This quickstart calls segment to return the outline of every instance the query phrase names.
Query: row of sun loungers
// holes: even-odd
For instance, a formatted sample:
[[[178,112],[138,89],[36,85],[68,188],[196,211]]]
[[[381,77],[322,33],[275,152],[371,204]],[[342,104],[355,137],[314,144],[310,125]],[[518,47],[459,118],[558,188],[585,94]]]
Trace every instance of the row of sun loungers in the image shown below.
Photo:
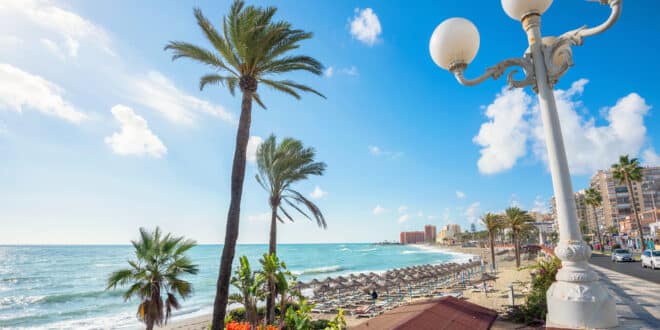
[[[437,266],[426,265],[389,271],[382,274],[356,275],[352,274],[347,277],[334,280],[330,278],[323,281],[315,281],[305,285],[314,289],[314,294],[309,301],[314,304],[313,313],[335,314],[341,307],[348,314],[358,317],[373,317],[386,311],[420,298],[437,298],[445,296],[462,297],[462,291],[446,292],[447,290],[466,289],[469,282],[477,280],[484,270],[483,264],[476,262],[466,264],[449,264]],[[377,291],[378,297],[375,301],[370,295],[373,290]],[[476,285],[469,287],[476,290]],[[483,292],[483,285],[479,288]],[[492,290],[492,286],[486,289]]]

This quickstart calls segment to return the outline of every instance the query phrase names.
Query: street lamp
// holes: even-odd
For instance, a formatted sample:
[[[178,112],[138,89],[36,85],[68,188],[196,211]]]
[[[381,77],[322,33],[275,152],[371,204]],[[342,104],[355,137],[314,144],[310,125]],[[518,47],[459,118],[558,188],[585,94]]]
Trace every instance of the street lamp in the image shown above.
[[[529,47],[523,57],[507,59],[487,69],[484,74],[473,79],[465,78],[464,73],[479,49],[479,34],[474,24],[464,18],[451,18],[441,23],[434,31],[430,41],[430,53],[435,63],[442,68],[449,70],[462,85],[473,86],[490,78],[497,79],[513,66],[521,68],[524,74],[520,80],[515,78],[516,70],[511,70],[506,79],[511,88],[531,87],[538,96],[548,153],[548,159],[556,202],[560,240],[554,252],[562,261],[562,266],[547,294],[548,312],[546,326],[572,328],[608,328],[618,326],[615,301],[604,286],[598,284],[598,277],[587,263],[592,251],[584,242],[579,228],[571,180],[552,87],[573,64],[571,47],[582,45],[583,38],[604,32],[616,22],[621,12],[622,0],[597,0],[602,4],[611,6],[611,14],[605,22],[593,28],[582,27],[568,32],[558,37],[542,37],[540,28],[542,15],[550,6],[553,0],[501,0],[502,7],[508,16],[521,22],[528,38]]]

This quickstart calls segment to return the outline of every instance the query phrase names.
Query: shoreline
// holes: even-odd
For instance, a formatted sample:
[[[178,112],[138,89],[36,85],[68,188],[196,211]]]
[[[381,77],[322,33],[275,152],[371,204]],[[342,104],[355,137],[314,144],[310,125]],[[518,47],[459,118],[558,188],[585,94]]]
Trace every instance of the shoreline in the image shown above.
[[[187,317],[183,316],[179,319],[173,320],[167,324],[160,327],[156,326],[155,329],[180,330],[203,330],[207,329],[212,319],[212,313],[207,314]],[[410,244],[409,246],[425,250],[436,250],[448,254],[461,255],[466,259],[446,262],[467,263],[469,259],[476,257],[483,258],[480,254],[465,250],[473,248],[465,248],[441,245],[419,244]],[[368,320],[369,319],[362,318],[358,319],[349,315],[345,315],[348,327],[354,326]],[[313,313],[311,318],[316,319],[322,318],[329,319],[334,318],[335,314],[323,314]],[[351,274],[360,274],[366,272],[360,271],[339,274],[345,276]],[[386,269],[375,272],[376,273],[380,273],[388,271],[390,269]],[[418,301],[414,299],[411,303]]]

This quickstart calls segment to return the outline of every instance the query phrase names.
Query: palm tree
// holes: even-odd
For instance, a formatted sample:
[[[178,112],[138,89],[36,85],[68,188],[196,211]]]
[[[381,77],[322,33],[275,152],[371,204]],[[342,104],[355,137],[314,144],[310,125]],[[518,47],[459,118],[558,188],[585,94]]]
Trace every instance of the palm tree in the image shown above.
[[[585,191],[585,203],[591,206],[593,212],[595,223],[596,231],[601,252],[604,250],[600,227],[599,226],[598,218],[596,209],[602,204],[602,197],[599,191],[592,188],[590,188]]]
[[[182,237],[175,237],[170,234],[162,236],[159,228],[157,227],[152,233],[140,227],[140,240],[132,241],[137,259],[128,261],[130,268],[119,270],[112,273],[107,280],[107,289],[113,289],[118,286],[131,285],[123,295],[124,299],[127,300],[134,296],[140,298],[137,315],[140,320],[146,324],[146,329],[151,330],[156,325],[161,325],[167,322],[171,314],[172,309],[177,309],[181,306],[176,296],[177,295],[184,299],[190,295],[192,291],[191,283],[180,278],[181,274],[198,274],[198,266],[192,264],[191,260],[184,253],[197,244],[191,240],[186,240]],[[163,304],[163,296],[167,297]]]
[[[283,217],[293,222],[293,218],[284,207],[283,203],[300,213],[310,220],[314,219],[319,227],[327,228],[325,219],[318,206],[309,200],[301,193],[295,190],[292,185],[307,178],[311,175],[322,175],[326,167],[325,163],[314,161],[315,153],[314,149],[304,147],[300,141],[290,138],[284,138],[279,145],[275,136],[272,135],[260,145],[257,151],[257,164],[259,172],[256,176],[256,180],[269,194],[269,202],[271,209],[271,215],[269,249],[269,254],[276,255],[277,229],[277,221],[284,222]],[[270,292],[267,301],[267,313],[268,319],[271,323],[273,319],[272,312],[274,308],[274,291]],[[273,287],[275,278],[269,278],[269,288]],[[281,210],[281,217],[277,212]]]
[[[259,83],[299,99],[301,92],[310,92],[324,97],[321,93],[305,85],[289,80],[268,79],[288,72],[305,71],[318,75],[322,74],[323,65],[313,57],[288,54],[299,47],[300,42],[312,38],[312,33],[292,28],[291,24],[285,21],[272,21],[277,10],[274,6],[264,8],[246,5],[240,0],[235,0],[231,5],[229,14],[222,19],[222,34],[215,28],[199,9],[193,10],[197,23],[212,46],[211,50],[183,41],[170,41],[164,49],[173,51],[173,60],[180,58],[188,58],[211,67],[213,72],[201,77],[199,83],[200,90],[209,85],[221,85],[227,88],[233,96],[238,85],[242,94],[241,113],[239,119],[231,176],[231,193],[226,226],[226,232],[217,284],[212,326],[213,330],[223,329],[228,296],[231,267],[234,257],[240,219],[240,208],[246,164],[246,151],[250,133],[252,102],[256,102],[261,108],[266,108],[257,92]]]
[[[492,213],[488,212],[481,218],[481,220],[485,227],[488,233],[491,255],[491,259],[492,269],[495,269],[496,265],[495,264],[495,257],[494,244],[495,240],[494,238],[496,233],[501,229],[502,225],[501,217]]]
[[[516,266],[520,268],[520,237],[523,232],[529,230],[529,222],[533,222],[533,218],[525,211],[517,207],[510,207],[505,210],[506,225],[511,231],[511,235],[514,246],[514,250],[516,259]]]
[[[267,306],[266,315],[267,324],[272,324],[274,320],[274,312],[275,308],[274,299],[278,294],[282,295],[281,299],[285,299],[286,291],[285,286],[288,290],[288,283],[285,281],[292,275],[287,270],[286,264],[277,257],[276,254],[267,254],[265,253],[259,261],[262,265],[262,269],[259,273],[267,282],[267,298],[273,298],[273,303],[269,306]],[[286,283],[282,283],[283,280]]]
[[[641,182],[643,177],[642,174],[642,168],[636,158],[630,159],[628,155],[623,155],[619,157],[619,163],[613,164],[611,167],[612,174],[617,183],[626,185],[630,201],[631,209],[635,218],[639,236],[641,243],[640,247],[643,251],[645,248],[645,243],[643,235],[643,232],[639,216],[636,206],[635,196],[632,189],[632,181]]]
[[[239,264],[236,269],[234,275],[231,279],[231,284],[238,289],[238,293],[234,293],[228,297],[231,303],[238,303],[243,305],[245,309],[247,321],[251,324],[252,327],[256,327],[258,323],[257,304],[263,297],[265,293],[263,289],[264,288],[265,278],[261,273],[253,272],[246,256],[241,256],[239,259]]]

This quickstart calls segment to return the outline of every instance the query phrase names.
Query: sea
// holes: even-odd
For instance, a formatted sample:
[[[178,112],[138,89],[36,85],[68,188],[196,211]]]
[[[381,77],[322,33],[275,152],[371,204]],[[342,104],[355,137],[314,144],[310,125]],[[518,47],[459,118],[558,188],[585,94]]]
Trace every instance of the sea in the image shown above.
[[[136,318],[138,300],[123,301],[121,289],[105,291],[107,278],[111,272],[126,267],[128,260],[134,257],[133,246],[0,246],[0,328],[79,329],[133,329],[142,327]],[[382,272],[390,269],[423,264],[435,264],[466,261],[472,256],[437,249],[421,245],[329,244],[280,244],[278,248],[278,255],[301,281],[362,272]],[[185,278],[193,283],[193,295],[182,302],[182,307],[173,313],[172,321],[211,313],[214,296],[222,245],[199,245],[189,251],[189,256],[200,268],[199,274]],[[267,244],[237,245],[236,258],[246,254],[255,270],[259,268],[258,260],[268,249]]]

